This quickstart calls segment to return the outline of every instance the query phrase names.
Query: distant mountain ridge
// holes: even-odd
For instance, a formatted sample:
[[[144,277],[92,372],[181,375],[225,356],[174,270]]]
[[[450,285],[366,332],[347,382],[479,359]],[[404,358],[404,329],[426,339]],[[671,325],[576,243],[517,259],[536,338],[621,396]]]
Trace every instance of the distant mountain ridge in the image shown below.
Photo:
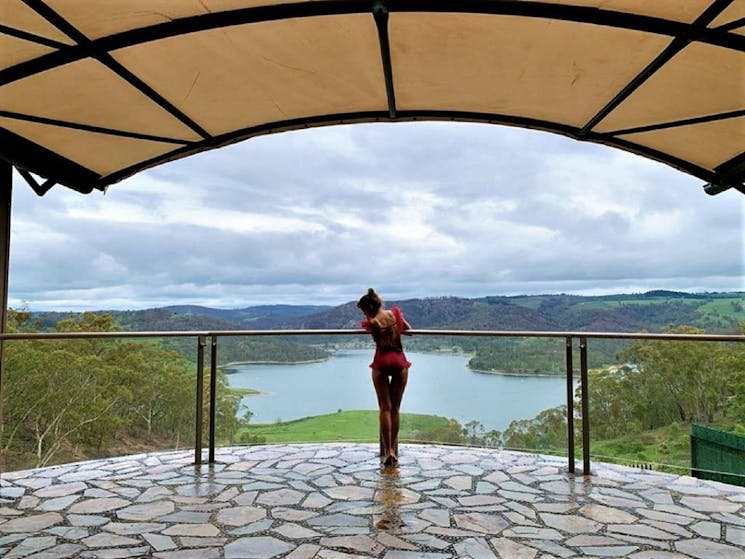
[[[333,307],[317,305],[266,305],[254,306],[238,309],[221,309],[192,305],[174,305],[163,308],[177,315],[198,315],[207,316],[225,322],[229,322],[247,329],[273,329],[278,327],[288,320],[326,311]]]
[[[602,331],[613,332],[660,331],[669,326],[692,325],[713,333],[737,333],[741,322],[745,322],[745,292],[736,292],[692,294],[672,291],[657,290],[644,293],[596,296],[556,295],[496,296],[478,298],[432,297],[387,302],[388,306],[399,305],[414,328],[429,329],[531,331]],[[220,309],[191,305],[175,305],[161,308],[131,311],[108,311],[126,331],[276,329],[335,329],[358,328],[361,317],[354,301],[335,306],[266,305],[232,309]],[[80,313],[34,313],[49,328],[58,320]]]
[[[388,301],[388,306],[399,305],[414,328],[431,329],[527,331],[594,331],[619,332],[660,331],[670,326],[689,325],[698,327],[708,332],[733,333],[739,331],[739,323],[745,322],[745,292],[697,294],[658,291],[640,294],[595,296],[547,295],[472,298],[442,297]],[[354,303],[350,302],[327,310],[285,321],[281,327],[295,329],[317,329],[357,328],[361,317]]]

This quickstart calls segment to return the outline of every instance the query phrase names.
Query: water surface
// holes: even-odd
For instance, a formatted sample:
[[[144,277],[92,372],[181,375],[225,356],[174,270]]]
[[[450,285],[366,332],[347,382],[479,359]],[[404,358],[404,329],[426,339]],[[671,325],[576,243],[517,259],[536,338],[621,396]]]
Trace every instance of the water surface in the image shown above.
[[[413,363],[401,410],[405,413],[434,414],[456,419],[462,425],[472,420],[480,421],[486,429],[504,430],[512,420],[533,418],[542,410],[566,403],[566,386],[564,377],[498,375],[475,372],[467,367],[468,358],[462,355],[418,353],[407,351],[407,358]],[[264,394],[244,397],[243,402],[253,412],[252,423],[270,423],[335,412],[339,410],[377,410],[377,405],[369,368],[373,350],[350,350],[337,353],[325,362],[292,365],[282,364],[263,365],[255,364],[234,365],[228,369],[230,386],[258,389]]]

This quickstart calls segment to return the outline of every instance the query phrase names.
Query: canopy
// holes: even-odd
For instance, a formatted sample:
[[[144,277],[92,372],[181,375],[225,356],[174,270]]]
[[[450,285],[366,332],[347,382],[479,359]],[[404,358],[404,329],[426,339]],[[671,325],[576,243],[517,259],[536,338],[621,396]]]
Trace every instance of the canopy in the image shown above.
[[[267,0],[1,0],[0,13],[0,156],[20,169],[40,195],[55,183],[86,193],[109,186],[146,168],[262,134],[329,124],[429,120],[474,121],[539,129],[623,149],[667,164],[701,179],[710,194],[733,187],[745,193],[745,0],[486,0],[390,1],[328,0],[274,2]]]

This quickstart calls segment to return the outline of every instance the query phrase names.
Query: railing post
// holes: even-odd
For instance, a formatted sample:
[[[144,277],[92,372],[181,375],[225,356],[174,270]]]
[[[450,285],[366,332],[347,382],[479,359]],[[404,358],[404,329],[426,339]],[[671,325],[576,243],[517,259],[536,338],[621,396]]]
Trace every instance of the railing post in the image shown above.
[[[210,375],[209,417],[209,447],[208,460],[209,464],[214,464],[215,460],[215,439],[216,417],[216,389],[217,377],[216,373],[217,369],[217,336],[211,335],[211,352]]]
[[[574,408],[573,365],[573,341],[572,337],[566,337],[566,380],[567,402],[567,440],[568,462],[568,469],[569,473],[575,473],[574,422]]]
[[[585,337],[580,337],[580,353],[581,395],[582,419],[582,439],[583,461],[583,475],[590,475],[590,429],[588,379],[587,342]]]
[[[11,220],[12,190],[12,166],[8,161],[0,160],[0,291],[0,333],[5,333],[7,328],[7,309],[10,254]],[[2,385],[4,370],[4,339],[0,339],[0,437],[4,432],[4,423],[2,397]],[[0,456],[0,473],[4,470],[5,465],[2,456]]]
[[[205,336],[198,336],[197,353],[197,367],[196,390],[196,414],[195,437],[195,465],[201,465],[202,461],[202,442],[203,420],[203,414],[204,362],[204,350],[206,343]]]

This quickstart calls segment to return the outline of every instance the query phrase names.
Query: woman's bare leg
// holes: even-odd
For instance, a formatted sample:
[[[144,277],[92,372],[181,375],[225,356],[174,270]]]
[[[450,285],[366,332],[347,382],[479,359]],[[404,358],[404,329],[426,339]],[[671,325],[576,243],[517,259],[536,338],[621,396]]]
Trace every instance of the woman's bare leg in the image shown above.
[[[387,375],[376,369],[372,369],[372,379],[375,389],[377,397],[379,409],[379,423],[380,431],[383,441],[383,448],[386,462],[392,451],[391,440],[391,401],[389,383]]]
[[[396,450],[397,450],[400,421],[399,411],[403,395],[408,379],[408,368],[401,370],[401,373],[392,375],[391,381],[389,385],[390,415],[390,430],[391,434],[390,438],[389,455],[393,457],[397,461]]]

